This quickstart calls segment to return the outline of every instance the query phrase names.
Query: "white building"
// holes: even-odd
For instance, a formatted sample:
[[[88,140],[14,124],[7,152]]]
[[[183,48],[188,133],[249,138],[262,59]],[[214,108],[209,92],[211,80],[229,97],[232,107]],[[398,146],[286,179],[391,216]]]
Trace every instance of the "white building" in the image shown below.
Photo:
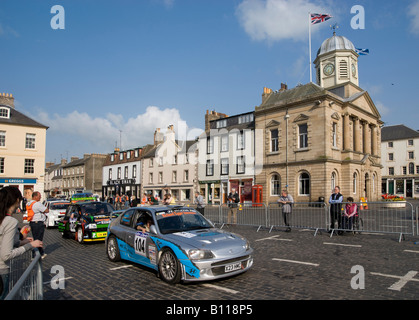
[[[250,112],[232,116],[227,116],[223,114],[212,111],[210,114],[207,110],[206,123],[206,132],[199,137],[198,147],[199,151],[198,172],[198,178],[200,186],[200,192],[204,197],[207,203],[215,204],[226,203],[228,194],[234,187],[239,194],[241,202],[252,202],[252,188],[255,178],[255,154],[254,143],[255,139],[254,120],[254,113]]]
[[[419,197],[419,132],[403,125],[395,125],[382,128],[381,157],[383,166],[382,171],[382,193],[394,194],[410,198],[415,197]]]

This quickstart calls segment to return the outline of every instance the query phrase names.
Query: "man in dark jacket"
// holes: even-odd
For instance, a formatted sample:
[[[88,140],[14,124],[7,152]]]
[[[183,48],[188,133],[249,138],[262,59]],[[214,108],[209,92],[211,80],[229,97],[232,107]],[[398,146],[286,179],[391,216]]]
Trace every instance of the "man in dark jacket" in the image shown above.
[[[238,203],[240,202],[240,198],[235,188],[232,188],[232,191],[229,193],[228,198],[228,204],[229,208],[228,217],[227,223],[230,224],[231,222],[231,215],[233,215],[233,223],[236,224],[237,224],[237,211]]]
[[[336,228],[335,227],[335,223],[337,219],[338,225],[338,229],[341,229],[342,212],[342,207],[343,197],[341,193],[340,195],[340,187],[336,186],[334,189],[334,194],[333,192],[329,199],[330,207],[330,211],[331,223],[330,227],[331,231]]]

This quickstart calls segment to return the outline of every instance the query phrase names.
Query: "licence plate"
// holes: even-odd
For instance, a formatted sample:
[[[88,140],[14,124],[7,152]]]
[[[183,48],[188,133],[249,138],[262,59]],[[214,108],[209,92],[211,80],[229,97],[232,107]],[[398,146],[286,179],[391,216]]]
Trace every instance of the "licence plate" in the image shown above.
[[[240,270],[242,267],[242,266],[241,262],[237,262],[239,263],[236,263],[228,265],[225,266],[225,270],[226,274],[227,272],[231,272],[236,270]]]
[[[107,236],[107,232],[103,232],[99,233],[99,232],[95,234],[96,236],[96,238],[100,238],[105,237]]]

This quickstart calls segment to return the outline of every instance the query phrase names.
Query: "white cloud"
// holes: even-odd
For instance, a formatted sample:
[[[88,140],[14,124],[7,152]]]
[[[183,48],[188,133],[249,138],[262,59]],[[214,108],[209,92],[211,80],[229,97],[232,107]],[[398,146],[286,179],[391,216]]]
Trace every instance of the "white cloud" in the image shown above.
[[[149,106],[144,113],[138,115],[125,120],[121,114],[107,114],[106,117],[93,117],[84,112],[74,111],[64,115],[55,114],[51,115],[41,111],[36,118],[41,123],[49,127],[47,131],[47,154],[52,158],[52,153],[63,154],[66,150],[72,155],[79,155],[85,153],[108,153],[112,151],[116,145],[120,145],[120,135],[123,150],[142,146],[153,143],[154,133],[156,128],[160,128],[163,133],[170,124],[174,125],[175,131],[179,138],[193,139],[203,131],[195,128],[189,128],[186,123],[181,117],[178,109],[174,108],[161,109],[154,106]],[[54,157],[58,158],[55,154]]]
[[[326,8],[317,1],[317,5],[313,0],[244,0],[238,6],[236,12],[240,23],[247,33],[253,40],[264,41],[278,41],[287,39],[298,40],[306,40],[308,36],[309,17],[308,16],[309,12],[318,13],[329,13]]]
[[[419,34],[419,0],[415,0],[408,8],[408,15],[412,17],[411,25],[412,29],[411,31],[416,34]]]
[[[385,106],[382,102],[378,101],[375,104],[377,108],[381,115],[382,116],[384,116],[390,114],[391,111],[389,107]]]

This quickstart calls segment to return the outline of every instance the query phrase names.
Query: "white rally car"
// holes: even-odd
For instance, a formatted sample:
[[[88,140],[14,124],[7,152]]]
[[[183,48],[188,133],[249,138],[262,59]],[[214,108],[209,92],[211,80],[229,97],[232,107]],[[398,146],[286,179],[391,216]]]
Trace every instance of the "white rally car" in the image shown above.
[[[70,204],[70,202],[65,200],[58,200],[54,201],[49,201],[44,205],[50,210],[48,211],[50,212],[46,213],[46,217],[45,224],[47,228],[50,227],[58,226],[58,223],[64,216],[67,208]]]

